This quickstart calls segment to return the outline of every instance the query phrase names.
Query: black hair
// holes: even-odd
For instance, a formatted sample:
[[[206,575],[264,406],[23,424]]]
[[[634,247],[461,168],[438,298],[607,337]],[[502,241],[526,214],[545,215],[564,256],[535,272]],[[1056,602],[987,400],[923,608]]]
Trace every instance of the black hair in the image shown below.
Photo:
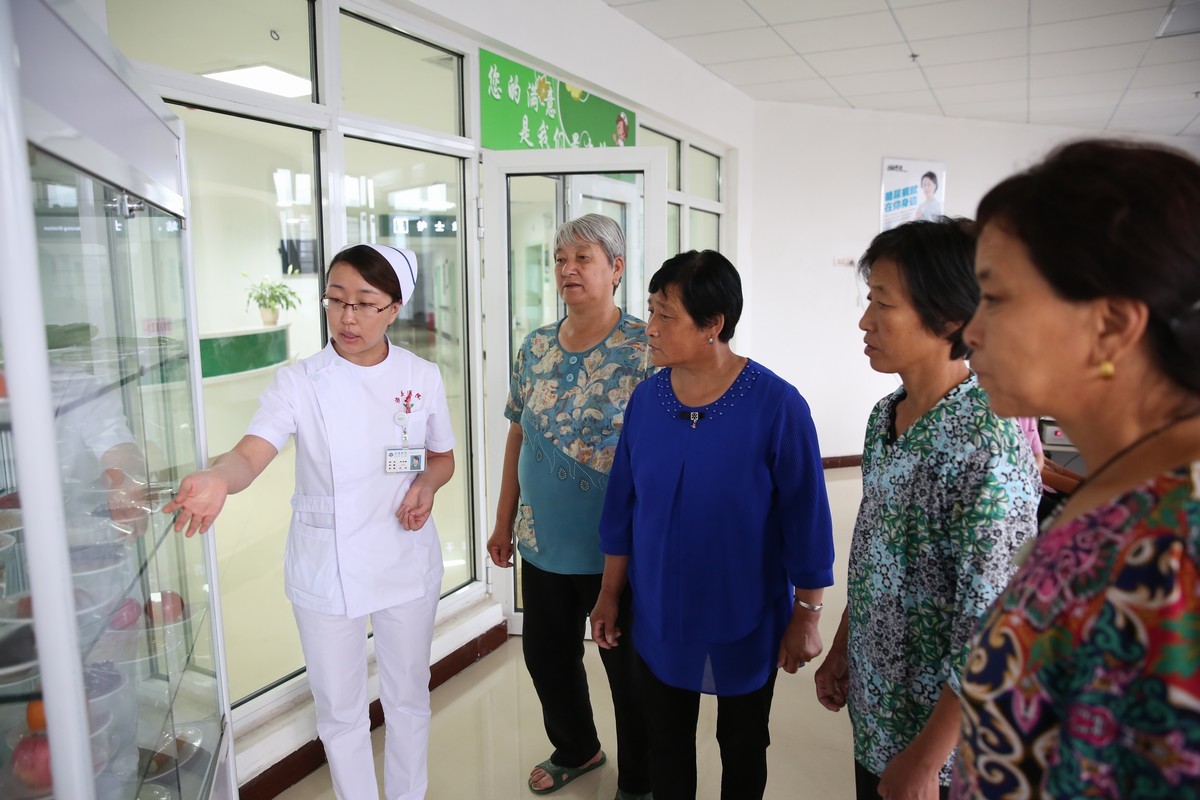
[[[702,328],[714,323],[719,315],[724,315],[724,324],[717,338],[727,343],[733,336],[742,311],[743,299],[740,277],[736,269],[726,257],[714,250],[697,251],[693,250],[671,257],[653,274],[648,287],[650,293],[665,292],[668,287],[677,287],[681,303],[698,328]]]
[[[1121,297],[1144,302],[1150,312],[1146,335],[1157,366],[1173,382],[1191,393],[1200,393],[1200,163],[1185,153],[1158,145],[1096,139],[1074,142],[1055,149],[1044,161],[998,184],[982,198],[978,211],[979,226],[994,225],[1023,242],[1033,264],[1060,297],[1077,302],[1106,297]]]
[[[929,178],[934,184],[936,189],[939,185],[938,176],[932,171],[926,171],[922,176],[922,182],[925,178]]]
[[[942,217],[935,220],[919,220],[906,223],[877,235],[858,262],[859,273],[864,281],[869,278],[872,266],[880,259],[889,259],[895,262],[916,312],[927,330],[951,342],[950,359],[955,360],[969,356],[970,349],[963,340],[963,330],[974,314],[979,302],[979,287],[974,273],[975,251],[974,225],[969,219]],[[956,326],[950,334],[943,333],[948,325]]]
[[[393,303],[402,303],[403,299],[399,280],[393,267],[386,257],[369,245],[361,244],[347,247],[334,256],[330,264],[330,272],[338,263],[344,263],[354,268],[367,283],[391,297]]]

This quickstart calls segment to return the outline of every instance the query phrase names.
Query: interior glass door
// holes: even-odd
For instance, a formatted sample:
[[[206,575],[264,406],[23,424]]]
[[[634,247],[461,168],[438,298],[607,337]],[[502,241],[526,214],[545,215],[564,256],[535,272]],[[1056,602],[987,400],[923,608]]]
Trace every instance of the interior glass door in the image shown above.
[[[566,219],[590,213],[606,216],[617,222],[626,233],[626,273],[617,292],[616,301],[621,308],[636,316],[644,317],[646,299],[644,251],[642,228],[644,221],[644,176],[639,173],[608,173],[604,174],[580,174],[567,176],[565,198],[567,206]]]
[[[644,176],[640,173],[609,173],[605,174],[558,174],[512,175],[508,176],[509,214],[509,310],[512,323],[510,358],[531,330],[561,319],[565,314],[565,306],[557,295],[554,280],[553,238],[556,228],[565,221],[594,212],[613,219],[626,233],[626,273],[615,298],[617,305],[635,316],[641,316],[645,305],[644,291],[630,291],[630,287],[641,287],[643,271],[643,240]]]
[[[514,354],[529,332],[562,319],[566,312],[555,286],[553,240],[555,231],[562,222],[593,212],[615,219],[626,235],[626,274],[615,298],[619,307],[637,317],[645,317],[645,264],[661,264],[666,252],[666,157],[661,148],[610,149],[487,153],[484,158],[484,253],[485,429],[489,497],[497,498],[509,421],[502,415]],[[521,633],[520,558],[514,555],[515,568],[508,572],[487,564],[491,590],[502,603],[511,633]]]

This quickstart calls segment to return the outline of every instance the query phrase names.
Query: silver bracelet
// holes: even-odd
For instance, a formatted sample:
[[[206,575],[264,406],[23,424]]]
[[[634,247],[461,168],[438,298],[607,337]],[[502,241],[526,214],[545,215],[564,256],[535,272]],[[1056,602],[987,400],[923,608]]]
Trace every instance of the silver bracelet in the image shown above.
[[[818,613],[822,610],[824,605],[823,603],[811,604],[797,597],[795,599],[795,604],[811,612]]]

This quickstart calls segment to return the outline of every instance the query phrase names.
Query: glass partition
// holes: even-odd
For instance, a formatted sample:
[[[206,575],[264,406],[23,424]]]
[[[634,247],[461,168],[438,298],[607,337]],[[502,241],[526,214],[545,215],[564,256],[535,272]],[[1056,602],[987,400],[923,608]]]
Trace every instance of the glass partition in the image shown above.
[[[348,137],[345,143],[346,165],[345,181],[347,244],[376,243],[414,250],[418,263],[418,279],[412,298],[402,306],[399,316],[388,332],[390,341],[439,366],[446,391],[457,444],[457,467],[452,480],[439,490],[433,512],[443,550],[443,595],[469,583],[474,577],[470,501],[469,438],[465,336],[465,298],[463,290],[464,239],[462,229],[463,183],[461,159]]]
[[[282,365],[318,352],[323,347],[320,284],[324,257],[320,246],[319,183],[314,132],[176,104],[171,106],[184,122],[188,133],[187,164],[190,181],[193,256],[208,450],[211,457],[229,450],[241,439],[258,405],[258,399]],[[289,443],[256,481],[251,491],[229,496],[216,528],[231,698],[238,701],[303,668],[304,661],[290,605],[283,592],[284,545],[289,527],[294,480],[295,448]],[[298,308],[286,309],[269,325],[246,294],[250,284],[275,279],[298,295]]]
[[[197,468],[184,291],[182,221],[41,151],[32,150],[35,226],[65,524],[62,533],[68,554],[97,798],[127,798],[159,792],[180,798],[205,794],[220,736],[220,708],[202,540],[186,540],[173,533],[171,516],[160,513],[184,476]],[[0,403],[0,560],[0,732],[0,796],[18,798],[50,797],[47,736],[40,671],[33,636],[34,597],[25,573],[25,530],[9,432],[13,423]]]

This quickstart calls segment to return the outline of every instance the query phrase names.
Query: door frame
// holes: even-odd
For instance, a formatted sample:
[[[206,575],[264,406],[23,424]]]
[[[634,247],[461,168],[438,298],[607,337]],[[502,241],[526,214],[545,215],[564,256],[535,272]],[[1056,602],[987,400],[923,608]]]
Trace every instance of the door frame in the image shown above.
[[[481,302],[484,363],[484,460],[486,467],[486,519],[481,547],[489,591],[501,604],[510,634],[521,634],[522,619],[515,606],[515,583],[511,570],[494,567],[486,553],[486,541],[494,525],[495,505],[499,492],[509,422],[501,413],[506,401],[511,369],[509,346],[511,325],[509,301],[510,272],[509,257],[508,176],[557,174],[636,173],[644,174],[642,234],[644,271],[651,273],[666,259],[667,175],[668,165],[665,147],[629,147],[522,151],[482,151],[482,298]]]

